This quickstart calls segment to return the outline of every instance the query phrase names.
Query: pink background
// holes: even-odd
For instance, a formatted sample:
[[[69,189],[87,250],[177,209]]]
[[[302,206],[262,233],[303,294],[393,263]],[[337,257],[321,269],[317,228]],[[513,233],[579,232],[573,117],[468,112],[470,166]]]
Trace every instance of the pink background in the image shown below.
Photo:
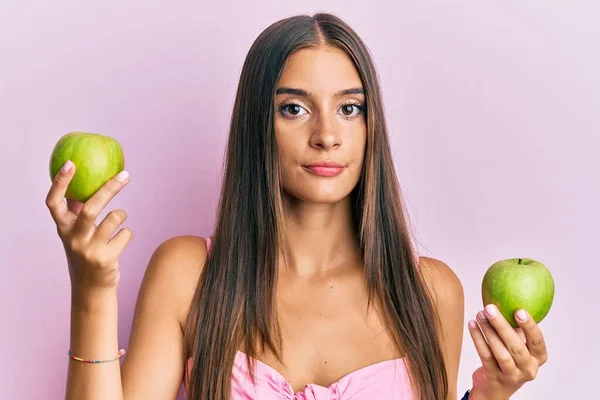
[[[474,1],[302,1],[298,2],[240,1],[41,1],[3,1],[0,10],[0,119],[2,188],[0,254],[0,316],[0,399],[58,399],[63,398],[69,339],[69,281],[63,250],[43,200],[49,187],[48,158],[55,141],[65,132],[82,129],[118,137],[125,149],[132,182],[110,206],[126,208],[135,237],[122,258],[120,296],[120,344],[126,348],[137,291],[151,252],[161,241],[178,234],[210,235],[214,220],[222,156],[234,93],[243,60],[255,36],[271,22],[291,14],[330,10],[347,20],[362,36],[374,54],[381,76],[393,148],[403,189],[420,252],[447,262],[458,273],[465,287],[467,319],[480,310],[480,281],[487,266],[500,259],[519,256],[539,259],[553,271],[557,287],[554,307],[542,325],[549,348],[549,360],[533,383],[528,384],[512,399],[600,398],[596,362],[600,357],[598,339],[600,290],[597,254],[600,223],[599,204],[600,88],[600,7],[597,2],[545,0],[488,2]],[[462,392],[471,386],[471,374],[480,364],[466,328],[458,389]]]

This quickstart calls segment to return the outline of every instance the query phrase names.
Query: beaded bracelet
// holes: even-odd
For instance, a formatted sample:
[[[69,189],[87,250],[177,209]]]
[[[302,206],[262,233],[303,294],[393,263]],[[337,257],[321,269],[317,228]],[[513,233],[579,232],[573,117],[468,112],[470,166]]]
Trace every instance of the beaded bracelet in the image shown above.
[[[83,362],[86,363],[103,363],[115,361],[125,354],[127,352],[123,349],[119,350],[118,354],[114,359],[104,360],[88,360],[76,357],[72,355],[70,351],[67,353],[69,357],[77,361]]]

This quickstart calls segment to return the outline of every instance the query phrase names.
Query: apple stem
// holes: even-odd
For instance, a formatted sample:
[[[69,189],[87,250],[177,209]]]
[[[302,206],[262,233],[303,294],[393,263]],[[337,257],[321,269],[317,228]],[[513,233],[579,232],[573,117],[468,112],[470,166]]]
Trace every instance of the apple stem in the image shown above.
[[[521,265],[522,264],[522,260],[520,257],[518,260],[518,264]]]

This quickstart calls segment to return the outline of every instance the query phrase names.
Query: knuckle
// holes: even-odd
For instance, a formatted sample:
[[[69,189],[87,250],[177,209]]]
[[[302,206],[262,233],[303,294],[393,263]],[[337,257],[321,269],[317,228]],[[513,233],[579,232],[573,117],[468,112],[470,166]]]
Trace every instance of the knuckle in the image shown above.
[[[76,254],[82,254],[84,249],[84,248],[80,241],[75,238],[69,238],[65,240],[65,244],[71,251],[72,252]]]
[[[522,356],[526,354],[526,347],[523,345],[513,345],[509,347],[509,352],[514,356]]]
[[[47,208],[51,210],[57,207],[63,199],[57,199],[56,196],[55,196],[50,193],[49,193],[45,199],[45,204]]]
[[[114,210],[110,212],[107,216],[112,222],[119,223],[125,221],[127,217],[127,215],[125,211],[121,209],[117,209],[119,210]]]
[[[114,178],[106,182],[106,187],[108,191],[112,194],[117,193],[121,186],[122,185],[120,181],[119,182],[115,176]]]
[[[502,382],[503,385],[511,386],[516,384],[522,379],[521,376],[521,371],[515,368],[504,368],[500,374],[502,374],[501,375],[498,380]]]
[[[522,378],[519,377],[516,373],[512,373],[507,377],[507,381],[506,383],[510,386],[514,386],[519,384],[522,382]]]
[[[488,353],[485,353],[481,355],[482,360],[485,362],[489,362],[495,360],[495,359],[492,354]]]
[[[83,260],[87,263],[92,264],[96,264],[97,262],[97,258],[95,253],[89,249],[86,249],[80,252],[80,253]]]
[[[495,382],[497,382],[503,385],[507,385],[507,380],[505,376],[501,370],[497,370],[497,367],[495,367],[494,370],[488,373],[489,379]]]
[[[55,177],[52,183],[51,187],[54,188],[60,188],[65,186],[68,185],[71,178],[67,175],[66,175],[60,171]]]
[[[65,178],[64,174],[59,171],[55,176],[52,182],[52,186],[56,186],[58,184],[62,183],[65,179]]]
[[[508,365],[512,363],[513,358],[508,355],[501,355],[497,357],[497,360],[500,365]]]
[[[539,347],[542,346],[544,341],[543,341],[542,337],[538,336],[536,336],[532,338],[531,345],[535,347]]]
[[[85,203],[81,209],[80,214],[83,218],[87,219],[91,219],[95,218],[96,212],[93,208],[93,207],[89,205],[89,203],[86,204]]]
[[[527,368],[525,371],[525,378],[527,381],[531,381],[535,379],[537,375],[537,368],[536,368],[532,366],[532,367]]]

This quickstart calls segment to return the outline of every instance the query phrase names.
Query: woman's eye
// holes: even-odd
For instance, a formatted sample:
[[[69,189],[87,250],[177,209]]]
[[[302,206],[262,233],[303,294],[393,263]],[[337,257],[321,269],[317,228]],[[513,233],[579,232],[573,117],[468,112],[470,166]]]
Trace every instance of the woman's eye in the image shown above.
[[[280,106],[279,111],[286,117],[292,119],[298,118],[304,115],[309,113],[304,107],[294,103],[288,103]],[[364,111],[364,107],[360,104],[351,103],[347,104],[344,104],[340,107],[339,112],[343,117],[350,118],[358,117]]]
[[[305,109],[301,106],[296,104],[283,104],[285,105],[281,106],[281,111],[286,115],[292,116],[293,117],[297,117],[307,113]]]
[[[362,108],[360,105],[354,104],[345,104],[341,106],[341,112],[344,116],[348,117],[352,117],[356,116],[362,112]]]

